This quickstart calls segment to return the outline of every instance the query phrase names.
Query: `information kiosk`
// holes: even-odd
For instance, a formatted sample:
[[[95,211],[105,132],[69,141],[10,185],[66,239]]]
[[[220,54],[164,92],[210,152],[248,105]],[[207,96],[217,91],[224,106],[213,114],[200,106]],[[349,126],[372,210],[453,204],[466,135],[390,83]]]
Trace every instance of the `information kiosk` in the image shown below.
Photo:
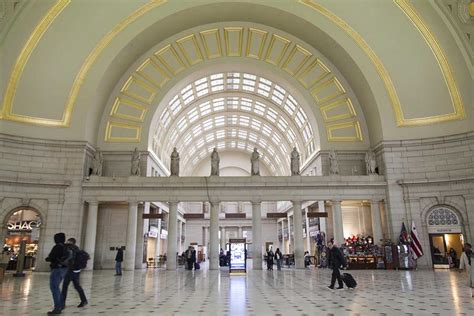
[[[246,274],[246,238],[242,239],[229,239],[230,249],[230,259],[229,270],[231,275],[239,275]]]

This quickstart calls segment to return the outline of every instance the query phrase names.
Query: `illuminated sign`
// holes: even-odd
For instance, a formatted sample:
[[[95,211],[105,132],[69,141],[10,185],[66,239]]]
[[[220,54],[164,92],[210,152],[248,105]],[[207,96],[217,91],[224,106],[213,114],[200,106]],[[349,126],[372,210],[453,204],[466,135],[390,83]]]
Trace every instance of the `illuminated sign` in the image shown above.
[[[39,221],[23,221],[19,222],[12,222],[8,223],[7,229],[10,230],[30,231],[31,230],[34,228],[38,228],[41,226],[41,222]]]

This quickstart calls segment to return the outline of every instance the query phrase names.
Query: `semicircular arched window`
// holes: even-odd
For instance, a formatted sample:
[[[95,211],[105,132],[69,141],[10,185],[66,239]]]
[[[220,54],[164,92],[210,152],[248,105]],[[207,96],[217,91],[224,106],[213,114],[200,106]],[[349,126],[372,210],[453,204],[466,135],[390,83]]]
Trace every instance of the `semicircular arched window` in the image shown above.
[[[428,225],[433,226],[446,225],[450,226],[451,225],[459,225],[460,223],[459,219],[456,213],[450,209],[446,207],[437,207],[431,211],[428,217]]]

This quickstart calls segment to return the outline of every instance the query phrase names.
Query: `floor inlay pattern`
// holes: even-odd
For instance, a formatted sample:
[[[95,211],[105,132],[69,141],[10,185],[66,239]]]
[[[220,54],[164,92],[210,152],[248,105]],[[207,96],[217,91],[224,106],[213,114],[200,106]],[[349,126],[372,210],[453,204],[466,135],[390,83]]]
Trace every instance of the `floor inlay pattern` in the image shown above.
[[[122,277],[113,276],[113,270],[106,270],[81,273],[81,280],[90,304],[81,310],[75,306],[80,302],[77,293],[71,285],[69,290],[67,306],[62,315],[148,315],[152,314],[169,315],[301,315],[474,315],[474,301],[464,275],[453,271],[433,271],[429,270],[407,271],[385,271],[375,270],[351,271],[358,283],[357,289],[353,290],[346,289],[337,291],[327,289],[331,274],[329,269],[308,269],[304,270],[286,269],[279,271],[258,271],[250,270],[246,276],[229,276],[228,270],[210,271],[204,263],[200,271],[187,271],[180,269],[174,272],[159,269],[130,272],[126,271]],[[52,301],[48,283],[48,273],[30,273],[24,278],[13,278],[9,273],[0,287],[0,315],[44,315],[51,309]]]

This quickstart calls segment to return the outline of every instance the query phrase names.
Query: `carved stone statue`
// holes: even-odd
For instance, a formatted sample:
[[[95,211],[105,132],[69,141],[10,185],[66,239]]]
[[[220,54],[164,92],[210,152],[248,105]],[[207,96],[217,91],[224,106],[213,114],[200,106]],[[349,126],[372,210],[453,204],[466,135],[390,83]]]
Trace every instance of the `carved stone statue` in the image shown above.
[[[215,147],[211,155],[211,176],[219,176],[219,166],[220,160],[219,155],[216,148]]]
[[[258,152],[257,148],[255,147],[251,157],[251,176],[258,176],[260,175],[259,170],[259,159],[260,155]]]
[[[339,170],[337,158],[335,151],[330,151],[329,153],[330,171],[330,175],[335,175],[339,174]]]
[[[376,167],[376,163],[375,154],[373,151],[369,150],[366,154],[365,156],[366,170],[368,175],[376,174],[375,173]]]
[[[139,153],[137,148],[136,147],[132,155],[131,166],[131,175],[134,176],[140,176],[140,153]]]
[[[172,154],[171,152],[170,167],[170,172],[171,176],[179,176],[179,161],[180,159],[179,154],[177,151],[176,147],[174,147]]]
[[[92,165],[92,175],[102,176],[103,162],[103,156],[102,152],[98,151],[96,151],[93,158]]]
[[[297,147],[294,147],[292,152],[291,153],[291,174],[292,176],[296,175],[300,175],[300,156],[296,148]]]

